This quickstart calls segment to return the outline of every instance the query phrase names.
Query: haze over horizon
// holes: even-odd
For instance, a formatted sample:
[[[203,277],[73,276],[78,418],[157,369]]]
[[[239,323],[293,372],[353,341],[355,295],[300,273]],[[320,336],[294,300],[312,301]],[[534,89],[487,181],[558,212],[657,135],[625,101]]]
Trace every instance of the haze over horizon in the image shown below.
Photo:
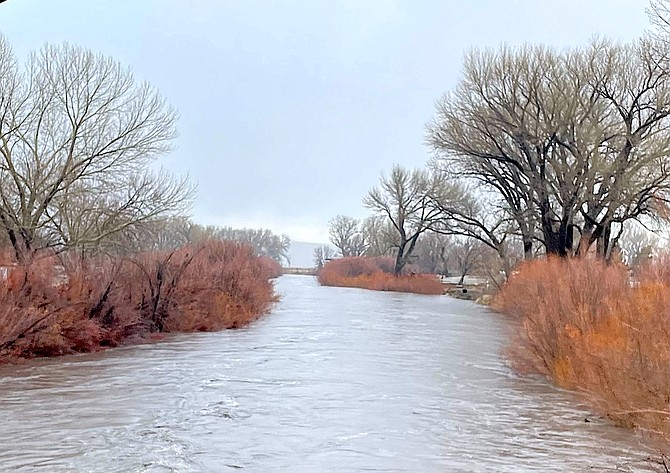
[[[208,1],[183,2],[148,0],[143,2],[11,0],[0,5],[0,29],[21,60],[47,42],[58,44],[66,41],[110,56],[131,68],[137,77],[153,84],[181,114],[175,150],[160,162],[175,174],[189,174],[199,188],[192,215],[197,223],[235,227],[268,228],[298,241],[327,243],[327,221],[338,213],[360,218],[369,215],[360,202],[363,196],[394,163],[421,167],[430,155],[424,144],[424,125],[433,117],[435,100],[457,84],[464,52],[471,48],[540,43],[560,48],[584,44],[596,34],[627,42],[641,35],[648,26],[645,0],[535,2],[530,0],[461,2],[422,1],[344,0],[334,2]]]

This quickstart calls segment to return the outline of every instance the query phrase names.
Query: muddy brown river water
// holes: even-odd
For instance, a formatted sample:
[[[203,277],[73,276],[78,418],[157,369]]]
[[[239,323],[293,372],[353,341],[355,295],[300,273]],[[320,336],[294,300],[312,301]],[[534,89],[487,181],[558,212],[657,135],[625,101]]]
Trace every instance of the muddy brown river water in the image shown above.
[[[275,283],[283,298],[272,314],[246,329],[218,333],[177,335],[155,344],[121,348],[97,354],[33,361],[18,367],[0,367],[0,471],[35,472],[411,472],[542,472],[647,471],[644,460],[648,455],[632,435],[590,415],[571,395],[535,378],[520,378],[511,372],[500,353],[506,337],[501,319],[474,304],[445,297],[373,292],[355,289],[320,287],[308,276],[284,276]]]

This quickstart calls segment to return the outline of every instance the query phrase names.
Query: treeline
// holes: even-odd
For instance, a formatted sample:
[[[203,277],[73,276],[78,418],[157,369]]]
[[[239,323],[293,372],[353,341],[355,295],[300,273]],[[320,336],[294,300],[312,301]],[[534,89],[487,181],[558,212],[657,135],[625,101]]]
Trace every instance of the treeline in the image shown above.
[[[291,241],[287,234],[278,235],[267,229],[237,229],[230,227],[206,226],[195,223],[187,217],[173,217],[153,224],[146,228],[146,234],[135,251],[154,250],[169,250],[211,239],[235,241],[245,243],[253,248],[257,256],[271,259],[280,264],[290,264],[289,253]]]
[[[467,275],[475,273],[494,278],[500,278],[503,267],[498,256],[491,248],[479,241],[455,235],[443,234],[432,231],[426,231],[417,239],[411,252],[402,266],[401,272],[408,272],[434,274],[463,278]],[[372,216],[361,220],[339,214],[329,222],[330,245],[324,245],[317,248],[314,253],[314,265],[320,269],[328,260],[338,257],[396,257],[399,239],[399,233],[390,221],[381,216]],[[505,263],[510,267],[523,257],[518,253],[507,252]],[[395,268],[395,264],[390,269],[392,274]]]
[[[477,241],[495,254],[507,275],[518,259],[531,259],[544,254],[578,258],[593,253],[607,261],[618,256],[625,232],[632,232],[637,221],[652,227],[667,217],[670,176],[670,37],[664,29],[658,29],[627,45],[598,38],[586,46],[562,50],[530,45],[471,51],[465,57],[462,76],[457,86],[438,100],[437,113],[427,127],[427,140],[434,154],[426,169],[411,170],[395,165],[365,197],[363,204],[382,220],[366,220],[355,229],[340,217],[331,222],[332,241],[343,256],[387,251],[396,255],[396,274],[411,261],[424,234],[432,233]],[[658,2],[653,16],[660,25],[667,21],[665,2]]]
[[[289,239],[266,230],[238,230],[197,225],[186,217],[196,189],[188,180],[155,168],[155,161],[171,150],[176,131],[177,114],[156,89],[146,82],[137,82],[130,71],[112,59],[76,46],[46,46],[19,62],[5,38],[0,35],[0,253],[0,356],[38,356],[90,351],[163,332],[223,329],[244,325],[267,311],[276,298],[270,278],[281,274],[280,263],[288,260]]]

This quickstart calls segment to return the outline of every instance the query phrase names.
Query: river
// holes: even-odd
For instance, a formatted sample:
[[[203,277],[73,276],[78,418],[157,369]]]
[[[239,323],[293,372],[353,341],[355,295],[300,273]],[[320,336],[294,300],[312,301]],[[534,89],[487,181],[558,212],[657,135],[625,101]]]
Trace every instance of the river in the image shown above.
[[[213,333],[175,335],[159,343],[120,348],[100,353],[29,362],[0,368],[0,471],[35,472],[213,472],[236,471],[263,472],[524,472],[643,471],[645,453],[632,435],[588,414],[572,396],[536,378],[520,378],[511,372],[500,353],[505,341],[504,324],[497,316],[474,304],[445,297],[376,292],[354,289],[319,287],[311,276],[284,276],[275,283],[283,298],[272,313],[249,328]]]

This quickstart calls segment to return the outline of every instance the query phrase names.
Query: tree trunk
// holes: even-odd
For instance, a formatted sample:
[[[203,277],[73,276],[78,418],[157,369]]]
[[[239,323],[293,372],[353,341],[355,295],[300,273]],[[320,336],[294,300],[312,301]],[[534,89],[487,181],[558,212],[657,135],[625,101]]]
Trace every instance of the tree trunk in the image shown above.
[[[585,228],[581,235],[577,251],[576,256],[581,257],[586,256],[593,242],[593,232]]]
[[[512,269],[508,258],[506,249],[501,244],[497,248],[497,252],[500,259],[501,260],[502,270],[504,274],[504,279],[505,281],[509,278]],[[531,259],[526,256],[526,245],[524,242],[524,259]]]
[[[399,244],[393,271],[394,276],[398,276],[400,275],[405,264],[404,250],[407,242]]]
[[[611,234],[611,223],[608,222],[602,226],[602,230],[597,240],[596,246],[597,252],[598,257],[604,260],[608,259],[609,249]]]
[[[577,257],[585,257],[592,246],[598,239],[602,233],[603,229],[601,226],[595,226],[594,224],[586,223],[582,232],[577,252]]]
[[[462,273],[459,281],[457,285],[459,286],[463,286],[464,280],[464,279],[466,275],[464,272],[463,275]]]
[[[17,233],[14,229],[10,228],[5,230],[6,231],[15,254],[16,259],[18,263],[27,263],[31,259],[32,253],[32,243],[27,236],[25,232],[21,232]]]
[[[572,233],[572,225],[565,220],[561,221],[557,230],[554,230],[552,222],[543,220],[542,231],[547,255],[555,255],[563,258],[568,256],[572,251],[573,242]]]
[[[533,254],[533,243],[532,238],[530,238],[524,237],[523,243],[524,255],[524,260],[529,260],[533,259],[534,255]]]
[[[543,229],[544,242],[547,255],[551,255],[563,257],[567,256],[565,249],[565,245],[561,241],[559,233],[554,231],[550,229]]]
[[[421,233],[422,232],[417,232],[412,236],[408,239],[402,240],[398,246],[398,253],[396,258],[396,262],[394,268],[394,275],[399,276],[404,268],[408,261],[410,256],[414,250],[417,241]]]

